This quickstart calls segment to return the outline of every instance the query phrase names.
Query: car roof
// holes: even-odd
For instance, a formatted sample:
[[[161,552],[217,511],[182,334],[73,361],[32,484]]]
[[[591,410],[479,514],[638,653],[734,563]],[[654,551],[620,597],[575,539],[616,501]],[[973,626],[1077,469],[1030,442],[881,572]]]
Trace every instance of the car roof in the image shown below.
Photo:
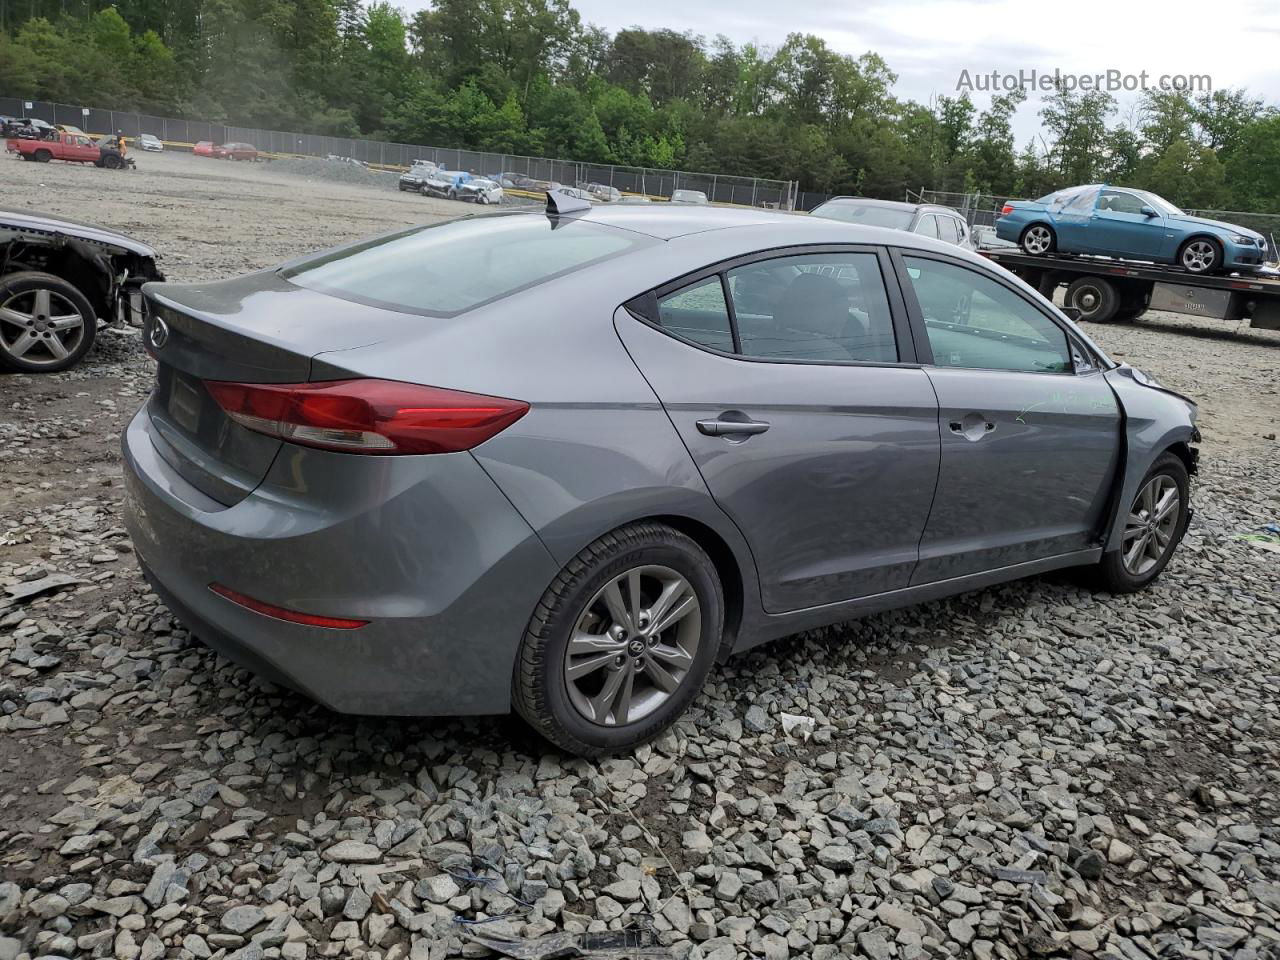
[[[757,209],[708,206],[692,207],[658,203],[644,205],[644,209],[622,208],[612,205],[595,207],[581,214],[582,219],[617,227],[665,240],[696,233],[762,224],[777,223],[793,224],[802,219],[790,213]]]
[[[818,206],[834,205],[857,204],[861,206],[877,207],[887,209],[897,209],[914,211],[926,205],[908,202],[849,196],[839,196],[830,198]]]

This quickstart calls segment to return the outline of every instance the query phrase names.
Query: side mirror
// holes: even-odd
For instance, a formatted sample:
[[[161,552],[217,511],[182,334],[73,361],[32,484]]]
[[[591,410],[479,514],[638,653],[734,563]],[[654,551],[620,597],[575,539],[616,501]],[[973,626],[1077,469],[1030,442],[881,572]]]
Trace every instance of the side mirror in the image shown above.
[[[1079,307],[1069,305],[1065,305],[1058,309],[1069,319],[1074,322],[1080,322],[1082,312]]]
[[[1154,218],[1159,216],[1156,210],[1150,206],[1145,205],[1140,208],[1141,214],[1148,218]]]

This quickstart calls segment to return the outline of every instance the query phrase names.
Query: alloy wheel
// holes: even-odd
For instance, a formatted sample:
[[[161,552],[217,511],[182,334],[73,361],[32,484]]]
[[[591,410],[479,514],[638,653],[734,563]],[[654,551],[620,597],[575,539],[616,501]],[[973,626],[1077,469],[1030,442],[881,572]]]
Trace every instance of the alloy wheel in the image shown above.
[[[1026,231],[1023,238],[1023,247],[1026,252],[1033,255],[1040,255],[1045,253],[1050,249],[1052,242],[1052,236],[1048,228],[1043,226],[1033,226]]]
[[[6,355],[34,366],[51,366],[64,360],[79,347],[85,334],[85,318],[71,301],[55,290],[35,289],[14,294],[0,304],[0,348]]]
[[[700,608],[697,595],[689,581],[670,567],[645,564],[626,571],[612,579],[596,593],[578,617],[566,649],[563,671],[568,696],[576,711],[587,720],[605,726],[618,726],[638,721],[661,707],[679,688],[693,666],[702,636]]]
[[[1209,271],[1216,264],[1217,254],[1213,244],[1206,240],[1197,240],[1187,245],[1184,249],[1182,255],[1182,265],[1190,272],[1201,273]]]
[[[1144,576],[1161,561],[1173,541],[1180,516],[1181,496],[1179,488],[1174,478],[1166,474],[1160,474],[1150,479],[1137,495],[1126,520],[1122,544],[1124,567],[1132,576]]]

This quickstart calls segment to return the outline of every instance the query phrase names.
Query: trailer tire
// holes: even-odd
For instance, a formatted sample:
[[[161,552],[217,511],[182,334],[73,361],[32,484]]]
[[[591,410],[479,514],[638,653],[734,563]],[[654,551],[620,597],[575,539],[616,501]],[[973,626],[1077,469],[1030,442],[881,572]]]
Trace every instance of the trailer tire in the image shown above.
[[[1079,312],[1079,320],[1084,321],[1105,323],[1115,318],[1120,305],[1120,296],[1112,283],[1102,278],[1083,276],[1069,283],[1064,298],[1064,305],[1076,308]]]

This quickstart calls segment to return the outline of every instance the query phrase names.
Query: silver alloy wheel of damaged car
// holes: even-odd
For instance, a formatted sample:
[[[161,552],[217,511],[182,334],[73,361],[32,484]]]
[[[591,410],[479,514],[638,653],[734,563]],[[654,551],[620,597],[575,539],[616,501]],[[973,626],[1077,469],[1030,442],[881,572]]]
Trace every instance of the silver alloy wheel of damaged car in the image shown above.
[[[633,568],[613,578],[595,594],[583,611],[571,635],[565,653],[564,676],[571,703],[586,720],[608,726],[623,725],[643,719],[667,701],[689,674],[702,639],[698,597],[686,578],[669,567],[651,564]]]
[[[92,339],[91,327],[95,320],[82,296],[60,278],[18,274],[7,278],[0,286],[0,364],[27,371],[40,371],[61,369],[74,363],[87,348],[86,337]]]
[[[1049,227],[1041,224],[1035,224],[1027,229],[1022,236],[1022,247],[1025,252],[1031,255],[1037,256],[1045,254],[1052,250],[1054,243],[1053,234]]]
[[[1219,258],[1217,248],[1213,241],[1205,239],[1198,239],[1190,242],[1184,246],[1180,259],[1181,265],[1191,273],[1206,273],[1212,271],[1218,264]]]
[[[1124,566],[1129,573],[1138,577],[1144,576],[1160,562],[1174,541],[1181,514],[1181,492],[1175,480],[1167,474],[1157,474],[1145,483],[1136,498],[1126,519],[1122,542]]]

